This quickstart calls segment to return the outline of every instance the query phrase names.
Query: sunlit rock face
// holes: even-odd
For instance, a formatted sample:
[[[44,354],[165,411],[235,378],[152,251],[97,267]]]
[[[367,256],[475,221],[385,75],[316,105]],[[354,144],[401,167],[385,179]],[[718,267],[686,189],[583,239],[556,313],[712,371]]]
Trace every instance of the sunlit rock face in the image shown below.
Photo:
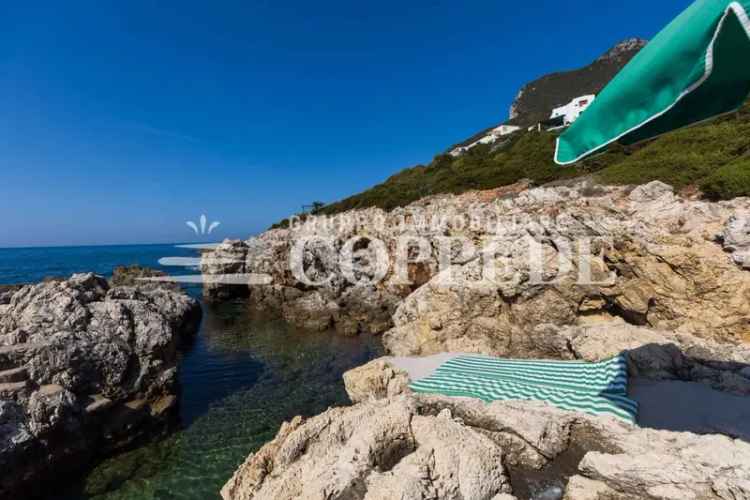
[[[204,254],[203,274],[261,273],[270,277],[271,285],[245,286],[215,284],[206,288],[210,298],[248,296],[251,305],[277,311],[289,321],[314,330],[334,328],[346,334],[387,332],[383,340],[394,354],[428,354],[450,350],[503,354],[511,338],[527,336],[539,324],[575,325],[620,318],[631,324],[735,342],[750,340],[750,276],[744,266],[748,245],[750,200],[743,198],[715,203],[681,197],[660,181],[636,187],[603,187],[580,182],[561,186],[434,196],[389,212],[371,208],[342,214],[360,224],[333,230],[321,225],[271,230],[245,242],[225,242],[215,252]],[[348,242],[360,238],[359,261],[375,261],[379,250],[386,253],[387,270],[377,281],[367,268],[356,277],[366,277],[365,284],[351,282],[341,255]],[[493,245],[496,274],[489,282],[482,276],[489,258],[472,258],[457,251],[445,258],[444,238],[464,238],[478,254]],[[406,234],[427,243],[417,258],[409,253],[406,266],[398,264],[404,249],[399,243]],[[299,240],[313,240],[300,254],[305,284],[289,261]],[[403,226],[402,221],[414,222],[417,217],[424,221],[447,220],[447,225],[416,224]],[[498,230],[488,220],[512,221]],[[479,225],[452,223],[480,219]],[[538,270],[530,255],[542,260]]]
[[[398,297],[392,323],[382,338],[389,354],[407,358],[463,351],[508,357],[598,361],[626,351],[632,380],[674,385],[664,386],[739,404],[725,412],[736,412],[750,392],[750,276],[742,259],[747,249],[749,199],[713,203],[676,195],[671,187],[657,181],[638,187],[607,187],[578,182],[506,193],[480,192],[427,198],[408,207],[387,213],[374,209],[355,212],[367,220],[409,216],[410,210],[421,209],[426,214],[488,212],[514,218],[515,224],[493,234],[484,227],[423,229],[422,237],[463,236],[478,247],[495,244],[489,258],[503,264],[491,280],[485,279],[486,259],[455,254],[448,268],[443,268],[437,251],[420,263],[420,282],[411,287],[396,286],[393,269],[369,294],[386,293]],[[709,423],[692,433],[633,426],[608,418],[561,411],[539,403],[485,402],[411,394],[409,371],[388,356],[347,372],[343,379],[354,407],[333,409],[310,419],[297,418],[282,427],[276,438],[246,460],[221,492],[225,499],[338,498],[394,498],[505,499],[515,498],[617,499],[750,499],[750,448],[746,426],[736,419],[714,427]],[[276,277],[274,295],[279,304],[300,303],[304,315],[287,306],[285,316],[310,321],[310,311],[321,310],[332,326],[351,302],[339,298],[352,287],[300,287],[280,261],[274,266],[260,268]],[[299,234],[290,229],[269,231],[248,243],[263,255],[264,239],[272,238],[274,251],[284,253]],[[390,256],[396,254],[395,232],[366,225],[368,238],[384,240]],[[334,259],[311,258],[320,274],[336,268]],[[527,257],[533,249],[540,258],[540,267]],[[576,245],[583,239],[592,243],[587,252]]]
[[[42,489],[44,479],[59,477],[66,471],[84,467],[91,457],[128,444],[147,431],[163,426],[176,407],[176,380],[177,346],[181,337],[196,332],[202,315],[199,304],[181,292],[170,288],[129,286],[113,287],[102,278],[93,274],[77,274],[66,280],[58,280],[22,287],[13,294],[0,316],[0,462],[3,472],[0,482],[0,497]]]
[[[497,402],[489,404],[476,400],[412,394],[408,387],[410,359],[385,357],[344,373],[344,382],[354,407],[332,409],[308,420],[299,417],[282,426],[276,438],[247,459],[222,490],[224,500],[244,500],[341,497],[362,499],[408,498],[467,499],[564,498],[568,500],[683,499],[745,499],[750,493],[750,433],[738,438],[721,435],[722,428],[707,428],[702,435],[635,426],[607,416],[597,417],[559,410],[538,402]],[[686,335],[615,322],[583,327],[543,326],[533,341],[516,346],[516,354],[596,361],[621,352],[627,352],[631,377],[637,380],[666,381],[684,380],[702,387],[747,396],[750,382],[743,372],[750,360],[750,350]]]
[[[721,436],[705,436],[637,428],[609,418],[596,418],[555,409],[538,403],[506,402],[487,405],[477,401],[406,395],[331,410],[309,419],[298,418],[283,426],[276,438],[246,460],[221,492],[224,500],[293,499],[297,498],[410,499],[422,498],[480,500],[513,499],[512,492],[532,492],[538,499],[540,494],[561,494],[567,482],[566,499],[575,500],[594,498],[663,499],[746,498],[750,491],[750,443]],[[533,477],[554,467],[567,475],[562,485],[535,489]]]

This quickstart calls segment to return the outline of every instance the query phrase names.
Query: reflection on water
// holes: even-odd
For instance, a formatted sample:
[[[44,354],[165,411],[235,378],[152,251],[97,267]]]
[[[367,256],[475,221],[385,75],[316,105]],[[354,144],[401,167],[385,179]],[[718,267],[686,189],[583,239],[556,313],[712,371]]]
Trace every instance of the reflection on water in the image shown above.
[[[330,332],[319,333],[301,332],[280,321],[253,317],[242,304],[228,304],[217,308],[204,307],[204,323],[200,334],[186,351],[181,362],[181,416],[184,428],[166,439],[107,460],[94,469],[85,480],[65,497],[70,500],[91,499],[103,500],[128,499],[192,499],[201,500],[218,498],[218,491],[247,456],[274,437],[282,422],[300,414],[310,416],[321,412],[329,407],[349,404],[341,378],[343,372],[383,354],[380,339],[368,336],[349,338]]]

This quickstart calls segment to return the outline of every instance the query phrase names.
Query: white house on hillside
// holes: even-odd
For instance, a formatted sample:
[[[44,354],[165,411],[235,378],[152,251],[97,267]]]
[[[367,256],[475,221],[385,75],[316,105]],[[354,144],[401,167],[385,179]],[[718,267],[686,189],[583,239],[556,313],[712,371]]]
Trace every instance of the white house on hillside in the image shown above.
[[[456,157],[460,155],[479,144],[490,144],[495,142],[502,136],[508,135],[521,129],[520,127],[511,125],[500,125],[490,131],[488,135],[482,137],[478,140],[466,146],[458,147],[450,151],[450,155]]]
[[[501,125],[492,130],[491,135],[495,135],[497,137],[508,135],[521,129],[521,127],[510,125]]]
[[[550,119],[553,119],[563,117],[563,124],[566,126],[572,124],[591,103],[595,100],[596,96],[594,95],[585,95],[574,99],[569,103],[563,106],[553,109]]]

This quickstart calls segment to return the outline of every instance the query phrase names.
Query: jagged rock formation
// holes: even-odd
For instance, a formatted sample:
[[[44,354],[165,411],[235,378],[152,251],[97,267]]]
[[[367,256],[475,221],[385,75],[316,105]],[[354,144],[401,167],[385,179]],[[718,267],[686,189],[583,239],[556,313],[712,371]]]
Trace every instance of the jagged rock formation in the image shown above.
[[[750,275],[734,263],[728,254],[735,246],[722,247],[719,236],[736,223],[736,214],[742,212],[749,201],[741,199],[717,204],[686,200],[673,194],[669,186],[656,182],[629,191],[621,188],[608,188],[591,197],[580,186],[530,190],[505,203],[505,211],[520,218],[554,211],[556,217],[548,223],[535,221],[520,224],[501,238],[502,258],[508,272],[494,282],[476,281],[482,265],[475,261],[446,270],[459,278],[459,285],[446,287],[439,275],[402,301],[394,316],[395,327],[386,334],[384,340],[388,349],[398,355],[422,355],[445,351],[461,351],[506,354],[513,338],[527,338],[538,324],[549,323],[568,325],[621,317],[630,323],[737,342],[750,341],[749,309]],[[566,246],[573,247],[582,236],[608,242],[600,256],[574,254],[568,273],[556,275],[556,281],[542,285],[529,279],[528,247],[529,236],[542,245],[545,262],[554,263],[567,257],[559,250]],[[582,286],[575,283],[583,267],[591,267],[594,283]]]
[[[410,379],[409,375],[389,362],[388,358],[374,360],[360,367],[348,371],[344,374],[343,378],[347,393],[352,402],[357,403],[373,399],[383,399],[409,392],[408,386]]]
[[[110,287],[130,287],[137,286],[142,289],[149,288],[162,288],[177,291],[181,290],[179,284],[169,281],[148,281],[149,278],[164,278],[168,276],[167,273],[149,268],[136,265],[118,266],[113,269],[112,275],[109,280]]]
[[[164,425],[176,406],[176,374],[177,348],[180,337],[197,331],[201,315],[199,303],[180,292],[158,287],[110,287],[106,280],[93,274],[76,274],[69,279],[25,286],[16,291],[0,313],[0,470],[0,497],[39,492],[44,479],[58,480],[67,471],[84,467],[91,457],[107,453],[132,442],[144,433]]]
[[[325,284],[300,286],[282,258],[303,235],[327,235],[325,228],[309,226],[271,231],[247,242],[226,243],[227,248],[246,248],[241,272],[268,272],[274,279],[273,286],[248,291],[252,303],[272,303],[283,310],[285,317],[318,327],[331,326],[357,301],[342,300],[344,294],[379,303],[381,294],[397,304],[391,329],[383,335],[388,352],[398,356],[420,356],[449,352],[471,352],[526,358],[601,360],[627,350],[631,377],[701,387],[730,397],[750,395],[750,278],[744,262],[748,249],[748,199],[711,203],[676,195],[670,186],[658,182],[636,187],[605,187],[581,182],[524,190],[431,197],[388,213],[372,209],[351,213],[361,224],[334,235],[330,256],[313,245],[303,263],[314,279],[331,277]],[[354,407],[333,409],[309,420],[297,418],[282,428],[276,439],[248,458],[221,492],[225,499],[341,498],[364,499],[406,498],[491,499],[528,498],[538,476],[557,478],[543,498],[590,499],[750,499],[750,444],[734,437],[732,425],[707,428],[714,436],[633,427],[605,417],[591,417],[532,403],[492,403],[416,395],[408,390],[409,375],[384,357],[345,374],[344,381]],[[361,260],[372,262],[377,239],[391,258],[398,254],[398,235],[426,236],[432,243],[444,236],[461,236],[486,251],[477,256],[449,246],[452,265],[442,270],[438,243],[401,271],[390,267],[378,284],[365,288],[348,285],[335,257],[350,236],[365,235],[370,243],[359,246]],[[394,221],[445,215],[448,220],[469,214],[495,214],[515,221],[490,234],[486,226],[414,224],[404,233]],[[485,274],[487,262],[499,264],[490,280]],[[594,252],[575,245],[586,239]],[[411,285],[397,279],[404,274],[413,279]],[[533,249],[539,266],[528,258]],[[582,271],[591,279],[580,283]]]
[[[729,219],[721,235],[722,243],[726,251],[730,252],[735,263],[746,269],[750,269],[750,212],[746,211],[738,211]]]
[[[248,458],[222,490],[224,500],[249,500],[310,498],[384,499],[411,499],[500,500],[529,489],[528,479],[535,470],[558,467],[574,478],[566,493],[568,500],[601,499],[716,499],[733,500],[750,496],[750,443],[721,436],[706,436],[635,428],[610,418],[596,418],[558,410],[536,403],[511,402],[486,404],[472,400],[406,395],[366,402],[347,408],[332,409],[312,419],[297,418],[282,427],[276,438]]]
[[[595,418],[530,402],[483,403],[475,400],[415,395],[408,390],[409,374],[395,366],[391,358],[383,358],[345,373],[344,380],[354,407],[332,410],[308,420],[298,418],[283,426],[276,439],[248,458],[221,492],[225,500],[250,500],[299,498],[414,499],[422,498],[457,499],[558,498],[571,500],[678,499],[736,499],[750,496],[750,443],[717,434],[703,436],[634,427],[608,417]],[[614,322],[595,326],[561,328],[545,324],[533,338],[522,340],[515,348],[516,355],[597,361],[627,350],[631,376],[657,379],[698,381],[722,390],[750,395],[750,374],[741,374],[750,361],[750,350],[677,334]],[[538,477],[547,478],[540,491]]]
[[[549,74],[531,82],[522,87],[511,106],[509,114],[509,124],[528,126],[549,118],[552,108],[566,104],[576,97],[589,94],[598,94],[615,75],[645,46],[647,42],[637,38],[631,38],[621,42],[587,66],[576,70]]]
[[[597,61],[604,62],[610,61],[608,62],[616,61],[623,65],[627,63],[638,52],[649,42],[647,41],[636,37],[623,40],[609,50],[597,59]]]
[[[22,288],[22,285],[0,285],[0,306],[9,304],[10,300],[15,292]]]
[[[387,331],[384,340],[389,350],[398,355],[425,355],[448,350],[504,354],[511,339],[527,337],[538,324],[571,325],[621,317],[629,323],[735,342],[750,341],[750,275],[741,267],[748,248],[747,214],[750,199],[713,203],[683,198],[658,181],[637,188],[593,186],[585,182],[499,194],[488,192],[435,196],[391,212],[369,209],[343,214],[359,223],[334,230],[322,224],[269,231],[245,242],[225,242],[218,250],[205,256],[204,274],[264,272],[272,277],[272,286],[207,286],[206,293],[213,299],[232,294],[247,295],[255,306],[278,309],[290,321],[316,330],[334,326],[346,333]],[[382,279],[374,284],[353,286],[345,275],[347,267],[341,265],[342,247],[358,236],[356,262],[372,263],[383,250],[391,263]],[[455,251],[449,268],[441,268],[441,242],[446,237],[464,237],[479,249],[495,245],[494,259],[481,259]],[[301,283],[291,270],[289,256],[296,242],[313,236],[328,239],[305,246],[302,266],[313,285]],[[407,236],[422,237],[430,242],[418,258],[412,256],[401,268],[393,264],[403,252],[398,239]],[[463,223],[477,216],[502,223],[490,233],[485,225]],[[481,277],[486,262],[493,262],[499,271],[490,281]],[[542,264],[535,270],[529,255],[538,252]],[[365,265],[359,276],[372,277],[377,272]],[[590,268],[590,282],[579,284],[581,273]],[[581,240],[588,241],[592,251],[582,253]],[[234,259],[227,270],[227,255]],[[434,226],[428,221],[448,221]],[[454,281],[445,287],[448,276]]]

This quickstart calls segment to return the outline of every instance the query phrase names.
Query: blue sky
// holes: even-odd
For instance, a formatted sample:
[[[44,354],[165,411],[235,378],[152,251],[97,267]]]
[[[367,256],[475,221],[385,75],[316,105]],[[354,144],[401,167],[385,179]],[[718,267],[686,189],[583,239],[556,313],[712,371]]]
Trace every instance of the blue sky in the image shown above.
[[[249,236],[313,200],[333,201],[362,190],[411,165],[429,162],[435,154],[485,127],[502,121],[520,85],[546,73],[583,66],[620,40],[632,36],[651,37],[690,3],[686,0],[608,2],[583,0],[520,2],[501,1],[261,2],[145,2],[130,0],[126,2],[63,2],[0,6],[0,246],[63,245],[189,241],[196,239],[184,222],[204,214],[223,223],[209,239]]]

